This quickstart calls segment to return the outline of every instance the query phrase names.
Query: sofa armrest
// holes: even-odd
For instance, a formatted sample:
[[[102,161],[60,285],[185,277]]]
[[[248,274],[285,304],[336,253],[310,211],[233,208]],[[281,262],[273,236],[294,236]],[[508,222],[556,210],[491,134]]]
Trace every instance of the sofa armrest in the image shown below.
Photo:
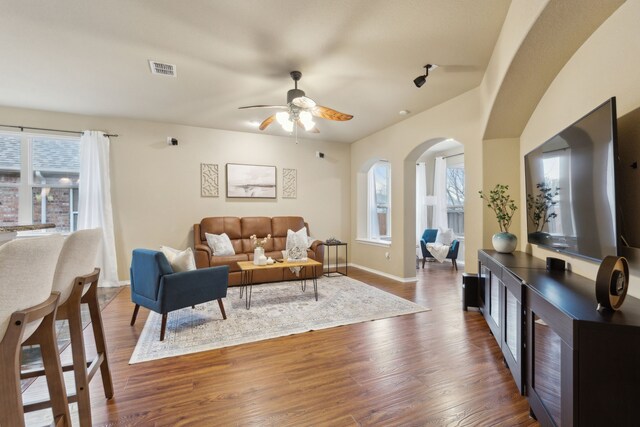
[[[324,258],[324,250],[325,246],[323,241],[317,240],[315,240],[311,245],[309,249],[315,253],[315,260],[323,264]]]
[[[200,269],[201,268],[205,268],[210,267],[210,260],[212,255],[211,250],[207,245],[201,244],[195,244],[195,248],[194,255],[196,263],[196,267]]]

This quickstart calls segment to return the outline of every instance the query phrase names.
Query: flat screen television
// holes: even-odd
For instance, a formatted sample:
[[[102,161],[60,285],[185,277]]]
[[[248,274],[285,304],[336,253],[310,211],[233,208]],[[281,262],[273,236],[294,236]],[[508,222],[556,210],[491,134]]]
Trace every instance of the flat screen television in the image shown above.
[[[616,255],[616,209],[615,160],[617,153],[617,131],[615,98],[614,96],[525,156],[525,177],[528,242],[550,249],[595,260],[601,260],[608,255]]]
[[[629,267],[633,273],[640,276],[640,169],[639,165],[640,157],[640,107],[618,118],[617,124],[617,143],[618,151],[616,171],[618,180],[617,191],[617,202],[618,214],[617,218],[618,240],[618,255],[623,256],[629,261]]]

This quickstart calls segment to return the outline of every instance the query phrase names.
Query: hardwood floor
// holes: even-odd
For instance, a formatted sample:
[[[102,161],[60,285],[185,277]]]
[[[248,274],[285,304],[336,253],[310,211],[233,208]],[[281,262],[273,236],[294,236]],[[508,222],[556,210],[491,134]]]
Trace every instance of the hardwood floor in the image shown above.
[[[127,287],[103,311],[115,392],[113,400],[105,400],[99,375],[90,383],[94,420],[97,425],[206,426],[257,425],[262,426],[326,425],[337,426],[378,425],[390,426],[421,425],[538,425],[529,415],[528,403],[518,392],[498,347],[480,313],[461,311],[461,274],[452,271],[450,264],[429,263],[418,271],[418,283],[400,283],[350,267],[349,276],[430,308],[432,311],[306,333],[292,336],[129,366],[128,361],[146,320],[147,311],[142,309],[135,327],[128,326],[133,307]]]

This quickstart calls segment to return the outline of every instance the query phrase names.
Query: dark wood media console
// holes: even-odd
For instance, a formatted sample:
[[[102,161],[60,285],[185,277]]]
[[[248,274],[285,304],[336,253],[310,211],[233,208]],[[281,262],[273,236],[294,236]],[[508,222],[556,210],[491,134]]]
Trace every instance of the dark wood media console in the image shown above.
[[[506,362],[521,393],[527,395],[532,413],[543,426],[628,426],[640,425],[640,415],[635,406],[640,395],[640,300],[629,296],[619,311],[596,312],[595,282],[568,271],[547,272],[545,262],[525,253],[501,254],[491,250],[479,250],[479,305],[490,329],[501,348]]]

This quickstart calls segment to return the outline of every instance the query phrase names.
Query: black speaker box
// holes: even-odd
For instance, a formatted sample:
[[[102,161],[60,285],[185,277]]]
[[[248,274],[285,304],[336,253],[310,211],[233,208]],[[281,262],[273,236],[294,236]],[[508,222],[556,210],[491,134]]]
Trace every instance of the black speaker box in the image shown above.
[[[549,271],[564,271],[565,269],[565,261],[561,259],[552,257],[547,257],[546,260],[546,270]]]

